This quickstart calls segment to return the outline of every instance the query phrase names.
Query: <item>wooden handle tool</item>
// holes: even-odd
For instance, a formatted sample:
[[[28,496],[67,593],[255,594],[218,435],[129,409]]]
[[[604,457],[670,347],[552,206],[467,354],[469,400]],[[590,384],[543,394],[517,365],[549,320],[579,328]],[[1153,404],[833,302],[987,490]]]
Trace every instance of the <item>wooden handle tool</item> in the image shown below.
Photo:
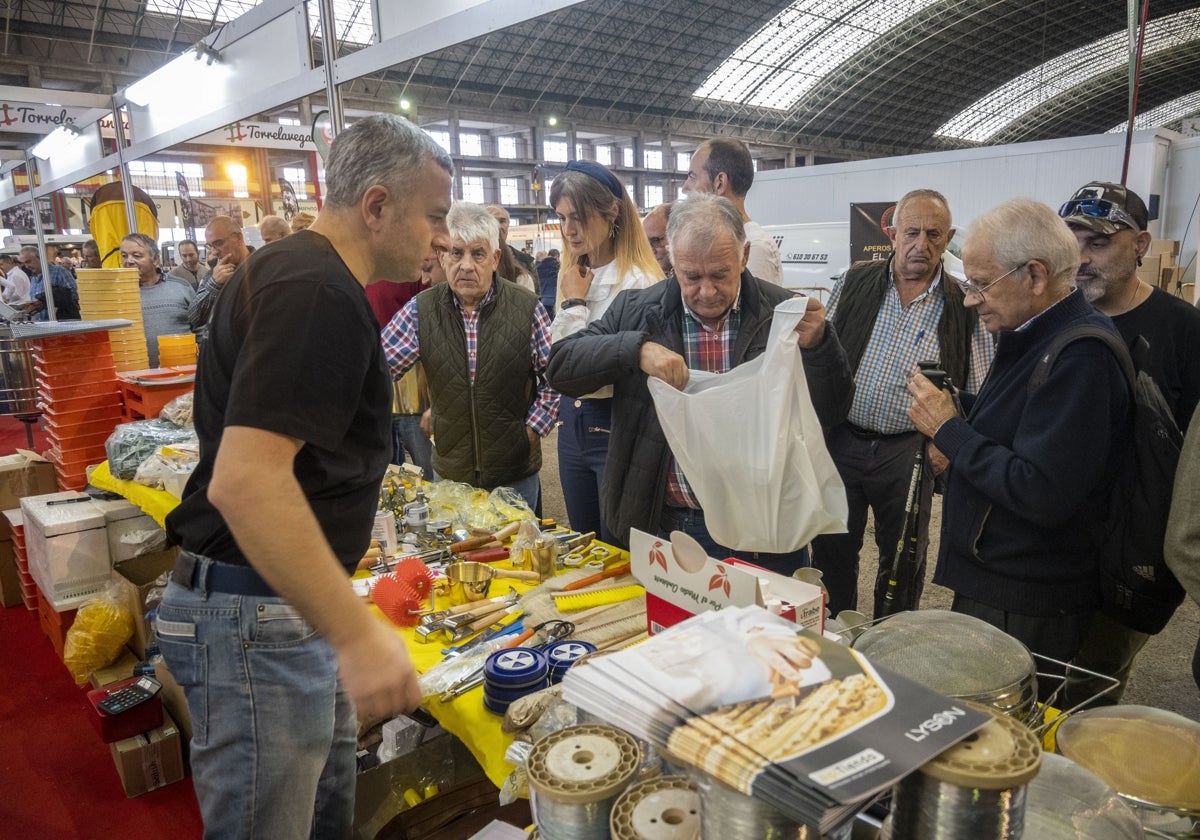
[[[563,591],[574,591],[591,585],[610,578],[619,577],[624,575],[630,573],[630,562],[627,561],[601,572],[580,579],[572,582],[563,587]]]

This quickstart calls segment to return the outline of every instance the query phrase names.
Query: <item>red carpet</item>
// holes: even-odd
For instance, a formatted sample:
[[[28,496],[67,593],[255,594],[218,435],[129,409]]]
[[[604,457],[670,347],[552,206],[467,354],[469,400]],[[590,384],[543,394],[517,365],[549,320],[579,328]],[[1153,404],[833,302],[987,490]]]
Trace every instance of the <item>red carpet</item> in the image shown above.
[[[119,838],[171,837],[183,840],[201,836],[202,825],[190,778],[133,799],[126,798],[109,751],[90,724],[84,689],[77,687],[38,624],[36,614],[20,606],[0,610],[0,748],[0,836],[18,838]],[[28,446],[23,425],[10,417],[0,417],[0,456]],[[45,450],[45,436],[39,433],[36,450]]]

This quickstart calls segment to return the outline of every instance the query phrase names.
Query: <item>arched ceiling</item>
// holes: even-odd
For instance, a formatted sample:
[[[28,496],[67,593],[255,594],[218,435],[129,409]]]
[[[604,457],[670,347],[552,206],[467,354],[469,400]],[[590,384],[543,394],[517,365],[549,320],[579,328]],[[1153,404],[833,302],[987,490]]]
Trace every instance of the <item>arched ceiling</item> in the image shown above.
[[[551,114],[567,125],[689,135],[734,134],[753,142],[865,156],[925,151],[973,144],[936,134],[947,121],[1014,77],[1126,27],[1126,4],[1116,0],[660,0],[591,0],[403,63],[347,86],[348,95],[390,108],[400,90],[425,114],[451,110],[517,122]],[[127,85],[178,54],[249,3],[242,0],[13,0],[4,6],[0,83],[108,93]],[[894,7],[901,24],[876,32],[787,108],[773,109],[698,97],[693,94],[731,54],[784,12],[817,19],[811,44],[833,50],[832,33],[864,28],[860,21],[885,7]],[[1102,133],[1126,119],[1127,79],[1124,69],[1104,73],[1056,95],[990,137],[988,143]],[[1144,64],[1139,113],[1200,89],[1200,33],[1149,56]],[[340,33],[367,19],[370,4],[363,0],[337,0]],[[1200,0],[1150,0],[1152,21],[1200,7]]]

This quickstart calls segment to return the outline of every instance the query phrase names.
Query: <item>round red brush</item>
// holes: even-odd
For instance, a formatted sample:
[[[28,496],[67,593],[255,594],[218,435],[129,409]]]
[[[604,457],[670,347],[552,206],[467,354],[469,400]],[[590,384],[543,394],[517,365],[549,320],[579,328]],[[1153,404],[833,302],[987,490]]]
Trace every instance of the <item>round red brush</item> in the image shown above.
[[[419,613],[421,606],[421,598],[411,585],[400,579],[394,574],[385,574],[379,578],[371,591],[371,599],[389,619],[398,626],[415,626],[419,621]]]
[[[415,557],[408,557],[398,562],[395,567],[394,573],[398,579],[409,584],[416,593],[422,598],[427,598],[433,586],[434,576],[426,564],[421,560]]]

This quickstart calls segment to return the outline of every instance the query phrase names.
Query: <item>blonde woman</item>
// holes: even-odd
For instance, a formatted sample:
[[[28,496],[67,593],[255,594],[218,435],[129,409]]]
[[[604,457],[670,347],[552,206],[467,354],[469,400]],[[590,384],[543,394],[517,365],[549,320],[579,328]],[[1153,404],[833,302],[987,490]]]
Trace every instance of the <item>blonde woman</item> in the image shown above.
[[[618,293],[627,289],[642,289],[663,279],[634,204],[618,178],[605,167],[591,161],[570,161],[550,189],[550,204],[560,219],[563,250],[558,286],[558,308],[550,330],[554,341],[581,330],[603,316]],[[582,532],[594,531],[604,542],[614,542],[600,515],[600,486],[604,475],[611,425],[611,386],[579,399],[563,397],[560,401],[558,446],[560,478],[571,527]]]

